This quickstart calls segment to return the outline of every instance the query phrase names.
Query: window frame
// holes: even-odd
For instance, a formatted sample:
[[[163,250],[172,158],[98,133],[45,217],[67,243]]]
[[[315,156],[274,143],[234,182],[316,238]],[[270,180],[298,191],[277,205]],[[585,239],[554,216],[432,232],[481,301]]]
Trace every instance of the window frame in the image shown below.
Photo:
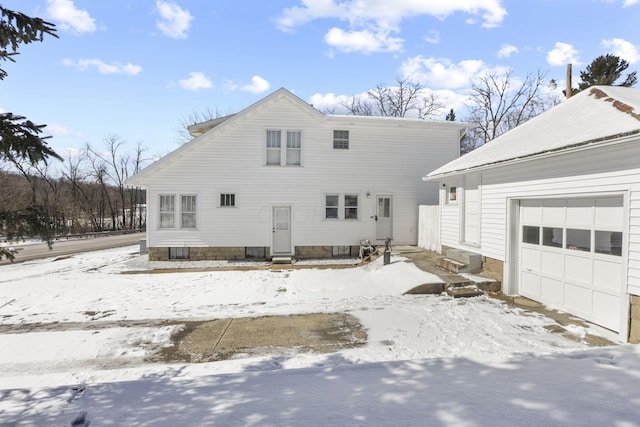
[[[235,192],[221,192],[219,193],[218,202],[218,207],[223,208],[233,208],[237,207],[237,202],[236,204],[237,199],[236,194]]]
[[[324,203],[325,209],[324,207],[325,212],[324,217],[325,220],[340,220],[340,193],[325,193],[324,198],[325,202]],[[336,201],[335,205],[331,205],[327,202],[329,197],[335,197]],[[328,209],[335,209],[335,216],[328,216]]]
[[[333,150],[350,150],[350,144],[351,134],[350,130],[346,129],[334,129],[332,132],[332,146]],[[337,132],[346,132],[346,138],[337,136]]]
[[[198,221],[198,199],[197,194],[190,194],[180,194],[180,229],[185,229],[192,230],[197,229]],[[184,202],[185,198],[193,198],[193,205],[192,210],[184,210]],[[193,226],[185,226],[185,214],[193,216]]]
[[[359,195],[351,193],[346,193],[343,195],[344,207],[343,205],[344,219],[347,220],[359,220]],[[352,198],[353,196],[355,199],[355,205],[347,205],[347,199],[348,197]],[[352,217],[348,212],[354,211],[355,209],[355,217]]]
[[[176,229],[176,211],[175,194],[163,193],[158,193],[158,229],[163,230],[172,230]],[[170,213],[172,220],[172,226],[163,226],[163,215],[169,215]],[[163,210],[163,204],[166,208],[166,204],[162,201],[164,197],[171,197],[171,210]]]
[[[286,144],[284,158],[286,166],[302,166],[302,130],[286,130]],[[289,154],[296,152],[297,150],[297,163],[289,161]],[[293,140],[290,139],[290,135],[297,135],[297,138]],[[292,146],[289,145],[296,145],[298,147]]]
[[[265,163],[268,166],[282,166],[282,130],[276,129],[266,129],[265,136],[266,139],[265,144],[265,152],[266,156]],[[278,155],[277,156],[278,161],[276,164],[273,159],[270,162],[270,158],[275,158],[275,155],[271,156],[270,157],[270,153],[274,153],[277,151]],[[277,141],[270,137],[270,135],[278,135]],[[277,142],[277,146],[275,145]]]

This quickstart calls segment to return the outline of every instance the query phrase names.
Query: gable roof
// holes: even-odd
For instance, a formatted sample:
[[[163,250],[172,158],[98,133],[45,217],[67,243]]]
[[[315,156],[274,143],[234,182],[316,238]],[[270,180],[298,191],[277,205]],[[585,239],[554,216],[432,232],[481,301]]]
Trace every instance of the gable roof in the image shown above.
[[[544,113],[513,129],[465,155],[448,163],[424,176],[424,180],[435,180],[448,175],[454,175],[474,170],[525,159],[534,159],[547,154],[563,152],[577,148],[588,148],[618,140],[627,136],[640,134],[640,89],[612,86],[594,86],[579,93]]]
[[[180,157],[208,139],[210,135],[218,132],[237,121],[251,112],[278,99],[285,98],[297,105],[303,110],[320,120],[324,118],[324,114],[289,91],[285,88],[281,88],[247,107],[238,113],[222,117],[188,127],[189,132],[197,136],[193,139],[148,166],[141,171],[127,179],[126,183],[130,185],[144,185],[144,179],[157,170],[169,164],[175,159]]]

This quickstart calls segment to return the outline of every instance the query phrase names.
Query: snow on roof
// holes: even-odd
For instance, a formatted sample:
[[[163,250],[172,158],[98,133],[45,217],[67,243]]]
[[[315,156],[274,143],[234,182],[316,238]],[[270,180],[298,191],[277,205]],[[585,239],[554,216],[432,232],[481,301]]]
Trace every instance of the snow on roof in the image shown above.
[[[610,140],[629,134],[640,133],[640,89],[612,86],[594,86],[579,93],[544,113],[517,127],[469,153],[429,173],[424,179],[433,180],[444,176],[513,160],[539,156],[543,154]]]

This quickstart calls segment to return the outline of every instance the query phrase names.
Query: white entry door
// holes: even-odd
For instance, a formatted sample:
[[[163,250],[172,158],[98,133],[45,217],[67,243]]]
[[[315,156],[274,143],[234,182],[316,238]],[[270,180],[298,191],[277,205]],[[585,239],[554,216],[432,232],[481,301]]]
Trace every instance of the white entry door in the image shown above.
[[[393,238],[392,233],[392,213],[393,209],[392,202],[392,197],[388,195],[383,196],[377,196],[376,212],[375,217],[375,240],[384,240],[388,238]]]
[[[520,249],[519,294],[583,318],[615,331],[621,330],[623,266],[622,247],[624,229],[622,196],[593,198],[526,200],[520,202]]]
[[[291,254],[292,245],[291,238],[291,206],[274,206],[272,218],[273,218],[272,229],[273,233],[272,242],[272,254]]]

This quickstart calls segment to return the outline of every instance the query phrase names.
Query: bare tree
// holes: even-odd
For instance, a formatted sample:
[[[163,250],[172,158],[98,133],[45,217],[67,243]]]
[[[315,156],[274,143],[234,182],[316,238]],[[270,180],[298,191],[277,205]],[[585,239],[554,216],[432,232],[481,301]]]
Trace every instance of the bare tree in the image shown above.
[[[188,127],[192,125],[201,123],[234,114],[231,110],[223,111],[217,108],[214,109],[208,108],[201,112],[194,111],[186,117],[181,118],[179,127],[176,129],[177,135],[177,141],[180,146],[192,140],[193,136],[188,132]]]
[[[514,79],[512,69],[503,74],[491,73],[482,76],[473,81],[468,105],[469,117],[467,121],[476,124],[476,128],[471,130],[467,139],[463,141],[461,148],[462,153],[470,151],[478,146],[488,142],[545,111],[561,101],[559,97],[544,90],[547,84],[545,80],[546,73],[539,70],[536,75],[529,74],[522,80]]]
[[[445,106],[440,100],[436,93],[425,88],[419,83],[406,78],[396,77],[396,86],[388,86],[380,84],[367,92],[366,96],[360,95],[354,95],[346,100],[338,103],[351,114],[356,115],[372,116],[405,117],[412,114],[422,119],[437,116]]]

